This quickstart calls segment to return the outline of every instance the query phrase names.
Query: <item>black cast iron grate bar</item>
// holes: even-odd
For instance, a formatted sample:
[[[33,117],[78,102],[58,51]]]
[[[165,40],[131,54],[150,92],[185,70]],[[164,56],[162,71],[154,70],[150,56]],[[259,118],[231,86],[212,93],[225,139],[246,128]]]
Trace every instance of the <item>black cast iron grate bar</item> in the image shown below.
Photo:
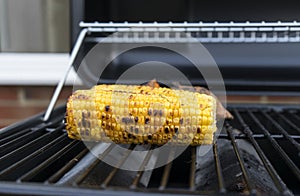
[[[275,139],[284,139],[285,137],[284,135],[280,134],[272,134],[271,137]],[[257,138],[262,138],[260,139],[266,138],[265,134],[252,134],[252,137],[256,139]],[[248,137],[248,136],[244,134],[239,134],[241,135],[236,135],[235,138],[238,139],[247,139]],[[229,134],[225,134],[223,133],[218,136],[219,139],[230,139],[228,135]],[[300,139],[300,135],[290,135],[288,136],[294,139]]]
[[[216,191],[214,190],[199,190],[191,191],[188,189],[182,189],[174,187],[169,187],[163,190],[160,190],[156,188],[152,187],[146,188],[147,189],[141,188],[137,188],[133,190],[128,189],[128,187],[116,186],[109,186],[105,189],[101,189],[103,190],[99,191],[99,187],[98,185],[86,185],[88,186],[84,188],[89,188],[98,190],[100,193],[105,193],[103,192],[100,191],[122,191],[125,192],[132,191],[128,193],[134,194],[137,193],[142,193],[142,195],[149,194],[156,194],[165,195],[165,194],[169,196],[172,194],[173,195],[183,194],[184,195],[216,195]],[[233,193],[232,193],[232,195],[237,195]],[[123,193],[118,193],[121,194]]]
[[[299,152],[300,150],[300,144],[296,142],[293,138],[291,138],[287,132],[274,120],[271,116],[264,111],[261,111],[262,114],[271,122],[272,122],[272,123],[285,137],[287,139],[295,146],[293,147],[296,147]]]
[[[62,135],[51,142],[40,149],[36,151],[28,156],[15,163],[9,167],[5,169],[0,172],[0,176],[1,178],[5,176],[11,172],[15,171],[17,167],[21,166],[22,165],[26,162],[32,160],[34,160],[34,158],[45,151],[49,148],[53,146],[58,143],[60,143],[64,141],[66,137],[66,134],[64,134]]]
[[[39,131],[31,131],[25,134],[20,137],[14,139],[0,146],[0,156],[5,155],[5,154],[26,144],[31,141],[37,137],[41,137],[39,136],[43,135],[43,132]]]
[[[168,162],[166,166],[165,164],[164,170],[162,176],[162,177],[159,188],[160,192],[161,190],[165,190],[166,187],[169,179],[170,173],[172,167],[173,161],[170,160],[173,160],[174,156],[175,156],[176,148],[175,146],[170,146],[171,149],[170,150],[168,158]]]
[[[222,171],[221,164],[219,157],[217,142],[217,140],[215,140],[215,142],[213,144],[213,150],[215,165],[217,175],[218,179],[218,185],[220,194],[221,193],[226,193],[225,182],[224,184],[224,179]]]
[[[56,153],[55,154],[51,156],[43,162],[33,169],[23,175],[19,178],[18,177],[17,182],[28,181],[36,175],[53,162],[58,159],[64,154],[66,153],[71,149],[75,147],[79,144],[79,141],[75,140],[72,141]]]
[[[226,124],[226,129],[231,141],[232,147],[233,145],[234,152],[238,160],[243,176],[246,184],[249,190],[251,195],[256,195],[256,190],[253,185],[253,184],[250,180],[248,172],[245,166],[245,164],[240,152],[239,148],[236,142],[235,137],[233,133],[233,128],[228,124]]]
[[[36,138],[42,135],[44,130],[49,127],[59,122],[62,119],[58,120],[58,117],[56,120],[48,123],[42,123],[37,125],[37,126],[30,128],[28,132],[26,132],[22,135],[20,137],[16,137],[16,138],[9,141],[8,142],[1,145],[0,146],[0,156],[7,153],[24,145]],[[16,133],[14,134],[19,134],[17,133]]]
[[[132,144],[133,145],[130,145],[128,149],[126,151],[123,156],[119,161],[112,171],[109,174],[106,178],[101,185],[101,188],[106,188],[119,169],[125,162],[136,145]]]
[[[196,166],[196,147],[192,147],[191,150],[191,161],[190,172],[189,185],[189,189],[192,191],[194,191],[196,187],[195,186],[195,182]]]
[[[48,179],[44,182],[45,184],[54,183],[56,182],[68,171],[76,164],[77,164],[80,159],[87,154],[89,150],[86,148],[84,149],[76,156],[67,163],[67,164],[54,174]]]
[[[48,132],[45,134],[24,145],[1,157],[0,160],[0,171],[3,166],[7,167],[7,164],[12,162],[16,162],[23,157],[27,156],[32,153],[36,148],[37,150],[39,146],[44,146],[44,142],[50,141],[51,138],[55,139],[56,134],[60,134],[59,133],[64,125],[60,125],[56,130],[52,132]],[[11,161],[6,161],[6,160],[10,160]]]
[[[289,110],[289,114],[290,114],[296,119],[299,121],[300,121],[300,117],[296,114],[290,111]]]
[[[116,188],[108,189],[101,191],[99,191],[97,186],[92,185],[87,188],[70,187],[62,186],[55,186],[55,187],[42,184],[42,185],[31,183],[9,183],[11,182],[5,183],[1,183],[0,181],[0,185],[3,190],[0,190],[1,193],[5,193],[9,195],[45,195],[49,196],[55,195],[72,196],[76,195],[80,196],[84,195],[111,196],[119,195],[130,196],[141,196],[146,195],[153,196],[161,194],[163,193],[159,191],[157,189],[149,188],[146,191],[140,190],[129,192],[128,193],[128,189]],[[182,195],[212,195],[215,193],[212,191],[199,191],[191,192],[186,190],[178,189],[166,189],[163,194],[168,196],[181,194]],[[237,194],[232,194],[235,195]]]
[[[260,128],[264,133],[269,141],[270,141],[274,148],[278,151],[280,155],[284,160],[288,166],[289,166],[291,170],[300,181],[300,173],[299,169],[293,162],[285,152],[276,141],[274,138],[272,138],[270,133],[260,122],[257,118],[251,111],[247,111],[249,115],[253,120]]]
[[[0,139],[0,146],[8,142],[12,142],[11,141],[16,139],[17,138],[22,136],[28,133],[29,132],[31,132],[31,130],[32,129],[28,128],[26,129],[25,129],[10,135],[6,137]]]
[[[23,135],[28,132],[33,131],[41,130],[50,126],[56,124],[60,121],[61,121],[61,117],[59,117],[51,121],[52,122],[45,123],[41,121],[38,121],[41,119],[36,119],[39,117],[33,117],[33,118],[28,120],[28,123],[27,121],[21,124],[17,125],[16,126],[12,125],[0,135],[0,144],[2,144],[2,139],[8,140],[9,141],[13,140],[13,139]],[[33,122],[31,122],[32,120]],[[33,120],[34,118],[34,121]]]
[[[245,132],[255,149],[262,161],[264,165],[272,179],[275,185],[280,192],[285,195],[291,192],[289,190],[287,187],[275,170],[272,165],[268,159],[265,155],[263,151],[260,147],[256,141],[253,136],[253,133],[250,128],[245,122],[239,112],[235,109],[233,111],[235,116],[243,127],[243,132]]]
[[[274,112],[282,119],[290,126],[299,133],[300,133],[300,127],[299,127],[291,121],[281,114],[279,112],[275,111]]]
[[[145,168],[150,159],[150,158],[153,153],[153,148],[155,147],[151,146],[149,149],[149,150],[144,159],[139,169],[139,170],[136,175],[134,179],[133,180],[132,184],[130,185],[130,189],[136,189],[138,185],[138,183],[140,179],[144,172],[144,169],[147,169]]]
[[[72,184],[73,186],[77,186],[78,185],[82,182],[84,181],[84,180],[95,167],[101,160],[103,158],[115,147],[115,144],[113,143],[111,144],[106,148],[102,154],[95,158],[91,164],[86,168],[85,169],[83,173],[77,177],[73,183]]]

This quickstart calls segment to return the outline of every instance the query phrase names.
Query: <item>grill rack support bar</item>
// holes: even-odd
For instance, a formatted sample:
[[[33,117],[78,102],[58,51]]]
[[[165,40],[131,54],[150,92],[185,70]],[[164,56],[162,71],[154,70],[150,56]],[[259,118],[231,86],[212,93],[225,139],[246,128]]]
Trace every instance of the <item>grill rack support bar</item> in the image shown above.
[[[218,178],[218,183],[219,193],[221,194],[225,194],[227,191],[225,185],[224,179],[222,171],[221,164],[219,156],[218,147],[217,141],[215,139],[215,142],[213,144],[213,150],[215,165],[216,171]]]
[[[238,146],[237,145],[234,133],[233,134],[233,130],[230,126],[226,125],[227,132],[231,141],[232,146],[235,154],[240,166],[240,168],[242,172],[247,188],[249,189],[250,195],[256,195],[257,192],[253,184],[250,179],[248,171],[245,166],[245,164],[244,160],[241,155],[241,153]]]
[[[91,29],[91,31],[112,33],[117,32],[121,33],[118,36],[101,40],[101,42],[108,43],[136,42],[140,43],[152,41],[157,42],[190,42],[217,43],[215,42],[226,43],[244,43],[242,42],[251,43],[265,43],[300,42],[300,22],[296,21],[290,22],[263,22],[223,22],[225,23],[214,22],[208,23],[199,21],[201,22],[195,23],[186,22],[180,23],[175,23],[171,22],[165,23],[159,23],[155,22],[151,23],[145,23],[141,22],[135,23],[130,22],[118,23],[111,22],[107,23],[98,23],[100,22],[89,23],[81,22],[79,27],[87,27]],[[93,39],[97,42],[97,37]],[[139,34],[143,36],[139,38]]]
[[[195,27],[258,27],[256,26],[263,27],[285,27],[287,26],[292,27],[296,26],[300,27],[300,22],[295,21],[291,22],[280,22],[282,21],[274,22],[264,22],[266,21],[258,22],[226,22],[222,23],[216,22],[206,23],[201,21],[197,23],[183,22],[175,23],[171,22],[163,23],[159,22],[145,23],[142,22],[132,23],[125,22],[121,23],[117,23],[111,22],[107,23],[91,22],[93,23],[80,22],[79,26],[82,27],[93,27],[114,28],[135,28],[133,27],[142,28],[149,27],[158,28],[162,28],[175,27],[179,28],[190,27],[188,28]]]
[[[76,57],[85,37],[89,30],[87,29],[89,28],[85,28],[83,29],[82,29],[75,44],[70,56],[70,58],[68,66],[63,76],[59,82],[52,97],[45,114],[43,118],[43,121],[47,121],[49,118],[57,101],[58,97],[59,96],[63,86],[68,76],[73,64]]]

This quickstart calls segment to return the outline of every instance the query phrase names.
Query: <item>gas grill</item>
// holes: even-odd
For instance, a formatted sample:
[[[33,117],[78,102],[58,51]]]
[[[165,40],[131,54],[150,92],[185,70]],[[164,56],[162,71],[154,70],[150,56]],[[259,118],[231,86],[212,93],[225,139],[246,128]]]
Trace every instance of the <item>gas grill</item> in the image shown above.
[[[43,113],[0,130],[0,194],[17,195],[128,195],[153,195],[157,194],[172,195],[214,195],[229,194],[258,195],[289,195],[300,194],[300,105],[282,104],[245,104],[231,103],[226,107],[234,115],[234,120],[226,120],[220,128],[220,134],[216,136],[211,149],[202,156],[200,146],[190,146],[178,157],[164,166],[151,170],[142,171],[152,161],[158,159],[170,159],[180,147],[168,149],[168,157],[160,155],[154,156],[149,150],[140,165],[141,171],[128,171],[113,167],[95,157],[82,141],[69,139],[65,130],[65,106],[53,107],[72,66],[78,71],[83,58],[93,46],[104,40],[108,43],[143,43],[148,42],[175,43],[188,41],[186,35],[204,44],[216,61],[223,76],[228,95],[271,96],[276,95],[284,98],[299,96],[300,48],[300,22],[235,22],[159,23],[127,23],[84,23],[80,23],[81,31],[71,53],[69,68],[59,83],[47,110]],[[158,59],[173,59],[172,54],[148,50],[144,51],[132,51],[110,65],[123,71],[138,63],[140,58],[147,59],[153,55]],[[90,87],[92,83],[114,83],[120,74],[115,68],[106,70],[101,79],[94,75],[93,70],[88,66],[79,75],[83,83]],[[112,155],[116,143],[92,143],[93,149],[101,158]],[[194,74],[192,69],[185,61],[177,61],[176,64],[183,67],[193,85],[205,85],[205,81]],[[119,157],[117,165],[120,166],[129,160],[130,151]],[[140,149],[141,145],[124,145],[128,149]],[[110,39],[102,39],[118,31],[118,36]],[[152,149],[156,146],[144,145],[143,149]],[[140,81],[124,81],[130,83],[137,83]]]

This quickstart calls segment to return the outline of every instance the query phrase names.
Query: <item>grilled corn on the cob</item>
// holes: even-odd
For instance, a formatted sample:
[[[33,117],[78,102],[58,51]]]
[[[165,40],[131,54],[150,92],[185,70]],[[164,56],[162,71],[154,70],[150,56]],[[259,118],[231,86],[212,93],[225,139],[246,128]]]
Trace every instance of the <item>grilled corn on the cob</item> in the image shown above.
[[[216,100],[213,96],[182,90],[177,90],[160,87],[155,88],[148,86],[126,85],[98,85],[89,90],[79,90],[75,92],[70,97],[67,104],[66,127],[69,137],[74,139],[91,140],[120,143],[125,144],[155,144],[160,145],[168,143],[199,145],[200,144],[211,144],[213,139],[213,134],[216,130]]]

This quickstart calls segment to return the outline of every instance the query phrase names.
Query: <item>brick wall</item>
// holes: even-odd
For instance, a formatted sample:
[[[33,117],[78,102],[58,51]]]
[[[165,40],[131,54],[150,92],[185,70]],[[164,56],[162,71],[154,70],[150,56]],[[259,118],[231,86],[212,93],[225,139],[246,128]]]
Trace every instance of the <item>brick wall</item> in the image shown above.
[[[0,86],[0,128],[11,124],[18,121],[22,120],[31,116],[45,111],[50,101],[52,95],[55,89],[55,86]],[[58,104],[64,104],[68,97],[72,92],[72,87],[70,86],[68,87],[64,87],[59,98]]]

